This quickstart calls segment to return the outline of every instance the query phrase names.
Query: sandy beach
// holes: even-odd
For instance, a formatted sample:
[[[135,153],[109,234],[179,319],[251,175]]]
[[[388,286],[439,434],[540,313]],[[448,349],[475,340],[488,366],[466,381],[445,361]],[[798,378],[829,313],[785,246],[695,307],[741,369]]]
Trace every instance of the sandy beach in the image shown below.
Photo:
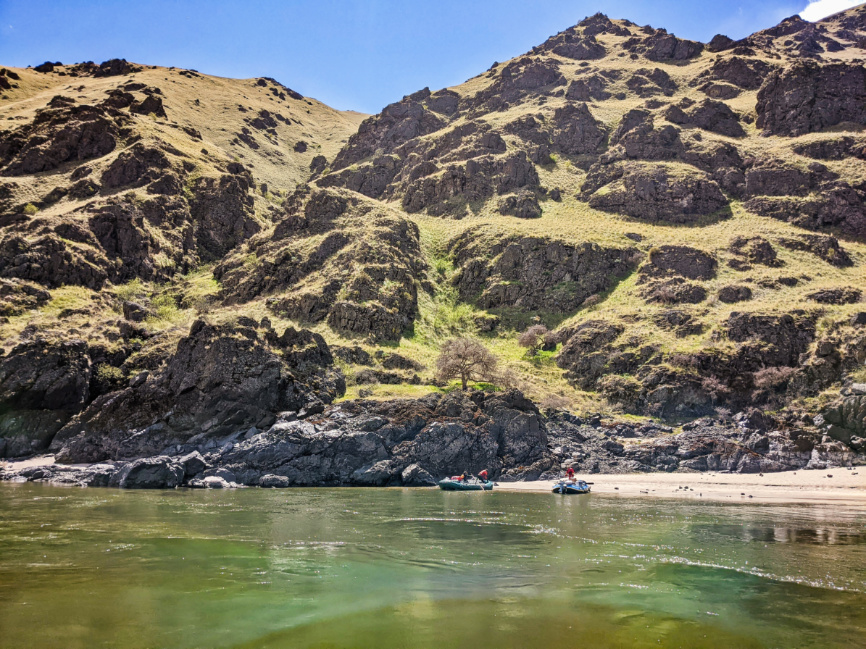
[[[578,477],[592,484],[592,493],[616,496],[693,499],[732,502],[747,502],[831,504],[861,505],[866,509],[866,467],[823,469],[821,470],[802,470],[778,473],[754,474],[692,473],[600,474]],[[500,482],[495,489],[505,492],[528,492],[549,493],[556,481],[532,481],[528,482]]]

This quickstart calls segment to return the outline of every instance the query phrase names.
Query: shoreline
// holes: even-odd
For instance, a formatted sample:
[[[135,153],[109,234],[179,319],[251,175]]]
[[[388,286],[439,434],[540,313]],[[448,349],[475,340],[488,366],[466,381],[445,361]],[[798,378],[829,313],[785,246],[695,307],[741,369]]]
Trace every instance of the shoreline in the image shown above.
[[[667,498],[722,502],[749,503],[788,503],[856,505],[866,507],[866,466],[850,468],[842,467],[820,470],[816,469],[760,474],[686,473],[596,474],[578,477],[592,484],[592,493],[608,496]],[[556,481],[499,482],[496,490],[508,493],[550,493]]]
[[[591,484],[592,494],[610,496],[666,498],[735,503],[787,503],[852,505],[866,507],[866,467],[855,466],[851,468],[811,469],[761,474],[735,474],[718,472],[598,474],[577,477]],[[557,479],[519,482],[498,482],[495,491],[506,493],[550,493]],[[0,460],[0,469],[18,470],[34,467],[54,465],[54,455],[42,455],[20,460]],[[89,465],[68,465],[73,469],[84,469]]]

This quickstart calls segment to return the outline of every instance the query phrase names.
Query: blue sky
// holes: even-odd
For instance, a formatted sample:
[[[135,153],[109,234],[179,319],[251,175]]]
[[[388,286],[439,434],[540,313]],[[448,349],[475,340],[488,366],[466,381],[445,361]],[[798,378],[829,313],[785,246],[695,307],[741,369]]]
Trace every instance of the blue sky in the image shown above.
[[[239,3],[222,0],[0,0],[0,65],[27,66],[49,60],[67,63],[118,57],[141,63],[192,68],[208,74],[238,78],[269,76],[302,93],[317,98],[337,108],[373,112],[426,85],[434,89],[457,84],[488,68],[493,63],[521,54],[553,34],[600,10],[612,16],[664,28],[682,37],[706,41],[719,32],[736,39],[777,23],[783,18],[801,12],[810,4],[807,0],[711,0],[437,0],[247,0]],[[818,0],[807,11],[812,20],[855,3],[848,0]]]

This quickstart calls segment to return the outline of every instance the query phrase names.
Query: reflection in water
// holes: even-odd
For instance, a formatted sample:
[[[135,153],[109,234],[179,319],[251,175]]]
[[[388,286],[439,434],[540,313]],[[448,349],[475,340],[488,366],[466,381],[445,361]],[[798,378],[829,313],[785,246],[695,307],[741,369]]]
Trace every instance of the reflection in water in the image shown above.
[[[444,493],[437,490],[368,489],[132,492],[66,489],[31,485],[0,485],[0,626],[2,647],[91,647],[95,645],[137,647],[333,647],[460,646],[481,641],[499,647],[528,647],[567,642],[592,647],[857,647],[866,635],[866,521],[863,510],[842,507],[743,505],[504,493]]]
[[[814,527],[790,527],[782,525],[761,527],[757,526],[717,525],[714,530],[719,534],[734,537],[746,542],[753,541],[767,543],[796,543],[818,545],[851,545],[866,544],[866,533],[860,530],[852,529],[840,529],[826,526]]]

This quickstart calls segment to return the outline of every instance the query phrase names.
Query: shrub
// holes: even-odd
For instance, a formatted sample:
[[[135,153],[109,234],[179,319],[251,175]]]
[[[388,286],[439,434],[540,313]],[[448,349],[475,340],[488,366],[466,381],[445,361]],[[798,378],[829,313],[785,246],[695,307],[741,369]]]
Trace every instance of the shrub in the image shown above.
[[[97,366],[96,371],[97,378],[102,382],[107,383],[113,383],[123,379],[123,374],[120,368],[105,364],[101,364]]]
[[[679,353],[674,353],[669,358],[669,363],[673,366],[688,369],[698,369],[698,360],[693,356],[689,354]]]
[[[164,294],[153,298],[151,303],[154,310],[155,316],[157,320],[172,321],[177,314],[178,308],[175,299],[169,295]]]
[[[518,344],[527,349],[529,355],[535,355],[544,343],[545,338],[550,332],[543,324],[535,324],[526,329],[518,338]]]
[[[569,408],[571,405],[571,401],[567,398],[561,395],[553,394],[549,394],[540,400],[540,407],[545,410],[561,410]]]
[[[27,215],[32,215],[36,214],[40,209],[32,203],[27,203],[23,209],[23,213]]]
[[[449,381],[456,378],[460,379],[463,391],[467,389],[468,381],[488,380],[493,377],[498,363],[497,359],[480,341],[470,338],[458,338],[449,340],[444,344],[436,363],[438,379]]]
[[[714,401],[724,397],[730,393],[730,390],[726,384],[715,376],[707,376],[702,381],[702,388],[710,397]]]
[[[769,367],[759,370],[753,374],[753,382],[756,388],[761,389],[775,389],[788,383],[793,376],[798,372],[797,368],[782,366],[777,367]]]
[[[561,333],[554,331],[549,331],[545,335],[543,341],[545,349],[555,350],[556,346],[561,342]]]

